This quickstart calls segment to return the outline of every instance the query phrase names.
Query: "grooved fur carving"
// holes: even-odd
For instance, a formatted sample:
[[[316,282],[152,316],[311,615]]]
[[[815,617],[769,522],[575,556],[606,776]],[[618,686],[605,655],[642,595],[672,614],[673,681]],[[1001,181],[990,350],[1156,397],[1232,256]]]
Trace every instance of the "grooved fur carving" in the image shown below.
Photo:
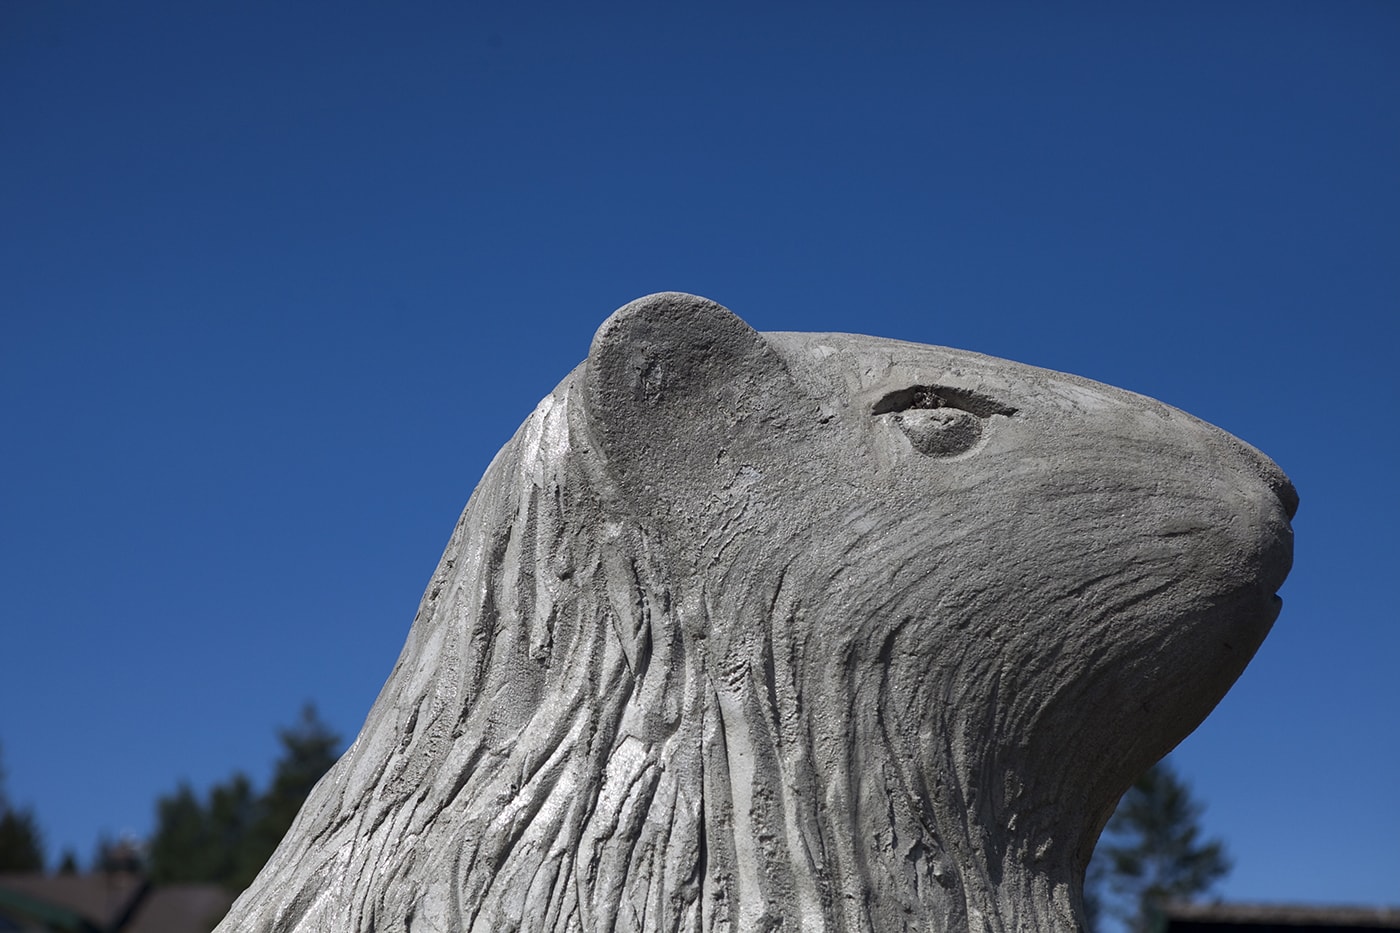
[[[1273,623],[1291,556],[1292,489],[1276,465],[1227,434],[1158,402],[1081,379],[962,351],[839,334],[759,334],[720,305],[670,292],[630,303],[601,325],[588,356],[531,415],[486,471],[452,535],[397,662],[355,743],[316,789],[276,855],[219,929],[414,931],[1040,931],[1081,929],[1083,871],[1102,825],[1131,781],[1195,727],[1237,677]]]

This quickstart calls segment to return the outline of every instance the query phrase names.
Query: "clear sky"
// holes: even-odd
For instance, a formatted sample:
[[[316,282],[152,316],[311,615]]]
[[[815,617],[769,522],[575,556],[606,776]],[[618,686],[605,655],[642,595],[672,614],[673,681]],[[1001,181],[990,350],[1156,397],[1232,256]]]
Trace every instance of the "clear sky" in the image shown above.
[[[531,4],[98,3],[53,0],[0,4],[0,737],[12,800],[35,808],[53,860],[66,846],[89,858],[99,833],[149,832],[155,798],[185,779],[202,788],[242,768],[264,781],[276,754],[276,733],[310,699],[349,740],[388,674],[454,520],[491,457],[538,401],[585,355],[594,329],[618,305],[653,290],[689,290],[721,301],[761,330],[842,330],[955,346],[1076,373],[1154,396],[1220,425],[1275,457],[1300,488],[1296,561],[1276,630],[1229,697],[1173,757],[1237,864],[1221,891],[1228,899],[1400,904],[1400,632],[1397,628],[1397,312],[1400,307],[1400,3],[1383,2]]]

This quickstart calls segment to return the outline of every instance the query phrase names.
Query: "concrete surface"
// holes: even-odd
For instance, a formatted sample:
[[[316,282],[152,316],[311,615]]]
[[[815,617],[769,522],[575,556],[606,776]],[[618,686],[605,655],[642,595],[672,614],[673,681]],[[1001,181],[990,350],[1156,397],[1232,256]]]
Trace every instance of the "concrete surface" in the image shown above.
[[[493,462],[471,499],[431,580],[404,650],[356,742],[315,791],[280,849],[220,930],[1077,931],[1083,870],[1102,825],[1131,781],[1191,731],[1236,679],[1272,625],[1291,556],[1292,487],[1271,460],[1221,431],[1156,401],[1085,380],[968,352],[858,336],[755,332],[726,309],[697,297],[666,292],[624,306],[600,327],[587,359],[544,400]]]

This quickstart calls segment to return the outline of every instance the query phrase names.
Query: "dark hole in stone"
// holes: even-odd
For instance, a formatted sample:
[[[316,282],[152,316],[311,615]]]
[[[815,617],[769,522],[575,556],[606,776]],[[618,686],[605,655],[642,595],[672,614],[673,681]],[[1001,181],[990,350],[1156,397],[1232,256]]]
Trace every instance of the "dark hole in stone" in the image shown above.
[[[880,399],[872,408],[872,414],[876,415],[921,409],[955,408],[985,418],[995,414],[1007,416],[1015,414],[1017,410],[973,391],[959,388],[942,386],[917,385],[889,393]]]

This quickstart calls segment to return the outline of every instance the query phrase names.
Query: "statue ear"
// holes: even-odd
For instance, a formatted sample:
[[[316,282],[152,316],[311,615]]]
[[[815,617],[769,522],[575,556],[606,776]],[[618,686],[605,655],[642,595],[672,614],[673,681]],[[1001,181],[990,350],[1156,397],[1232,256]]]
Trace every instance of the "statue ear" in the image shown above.
[[[635,494],[651,488],[662,499],[675,499],[664,487],[695,487],[701,483],[713,490],[731,481],[737,469],[769,461],[764,455],[784,443],[779,436],[793,422],[800,396],[783,362],[763,337],[722,305],[696,296],[668,291],[641,298],[615,311],[596,332],[587,361],[585,381],[590,429],[613,471]]]

